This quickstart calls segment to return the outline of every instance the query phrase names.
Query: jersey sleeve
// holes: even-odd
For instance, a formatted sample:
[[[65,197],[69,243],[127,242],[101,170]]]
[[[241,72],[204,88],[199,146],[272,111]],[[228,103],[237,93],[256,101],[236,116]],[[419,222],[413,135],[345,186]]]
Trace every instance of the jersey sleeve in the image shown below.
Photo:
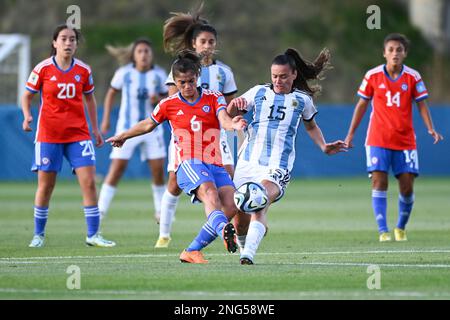
[[[255,105],[255,99],[257,91],[260,86],[255,86],[247,91],[242,95],[240,97],[245,99],[247,102],[247,109],[248,111],[254,107]]]
[[[119,68],[115,73],[111,81],[110,85],[113,89],[118,90],[122,90],[124,83],[124,68]]]
[[[171,70],[165,82],[165,85],[169,86],[170,85],[175,85],[175,82],[173,76],[172,70]]]
[[[35,67],[32,72],[31,72],[26,84],[26,88],[29,92],[35,93],[39,92],[42,86],[42,81],[43,75],[45,68],[43,68],[38,72],[36,67]]]
[[[303,119],[306,121],[311,121],[318,112],[311,97],[305,97],[304,99],[305,105],[302,114]]]
[[[95,89],[93,77],[91,70],[89,69],[87,72],[87,80],[84,85],[83,88],[83,93],[85,94],[89,94],[93,93]]]
[[[236,93],[238,91],[237,88],[235,81],[233,72],[230,69],[224,68],[225,77],[225,81],[223,91],[223,95],[226,96],[232,95]]]
[[[413,91],[413,97],[416,102],[418,102],[428,98],[428,92],[423,81],[419,75],[414,86]]]
[[[370,77],[366,74],[359,88],[358,92],[358,96],[366,100],[371,100],[373,96],[373,88]]]
[[[227,104],[225,98],[221,93],[217,92],[214,92],[218,95],[214,95],[214,100],[213,104],[216,116],[218,115],[220,111],[225,110],[226,110]]]
[[[162,101],[156,105],[150,117],[156,124],[160,124],[166,120],[167,120],[167,107],[165,102],[163,101]]]
[[[161,95],[166,95],[168,92],[168,88],[165,82],[166,81],[168,77],[166,72],[164,69],[160,68],[158,68],[156,75],[157,80],[156,91]]]

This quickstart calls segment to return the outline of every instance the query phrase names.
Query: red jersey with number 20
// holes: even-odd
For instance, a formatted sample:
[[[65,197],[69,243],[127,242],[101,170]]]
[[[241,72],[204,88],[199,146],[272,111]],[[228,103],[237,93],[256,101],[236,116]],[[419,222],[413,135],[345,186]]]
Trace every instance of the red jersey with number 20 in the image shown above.
[[[57,143],[68,143],[92,139],[90,137],[83,101],[83,94],[91,94],[94,90],[94,86],[90,67],[78,59],[74,59],[70,68],[64,71],[59,68],[54,58],[54,56],[43,61],[35,67],[31,73],[26,85],[27,90],[33,93],[40,92],[41,100],[36,138],[36,142]]]
[[[428,97],[428,93],[419,73],[415,70],[404,65],[400,74],[396,79],[392,79],[387,72],[385,65],[381,65],[368,71],[358,91],[358,95],[365,100],[372,100],[372,111],[366,139],[366,145],[379,147],[396,150],[413,150],[417,148],[415,135],[413,124],[412,101],[418,102]]]
[[[174,137],[176,154],[175,159],[175,169],[183,161],[192,159],[196,159],[208,164],[223,166],[222,161],[220,147],[220,124],[217,116],[224,108],[226,111],[226,103],[225,99],[221,93],[199,88],[201,91],[199,97],[196,102],[190,103],[183,98],[180,93],[175,94],[163,100],[155,107],[151,117],[155,123],[159,124],[166,120],[168,120],[172,128],[172,134]]]

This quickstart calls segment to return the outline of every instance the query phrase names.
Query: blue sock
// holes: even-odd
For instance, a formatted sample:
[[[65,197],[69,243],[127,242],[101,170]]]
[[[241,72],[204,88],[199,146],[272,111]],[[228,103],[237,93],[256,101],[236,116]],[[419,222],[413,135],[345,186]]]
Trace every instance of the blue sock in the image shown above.
[[[386,191],[382,191],[372,190],[372,202],[373,210],[378,227],[379,233],[388,232],[387,221],[386,222],[387,202],[387,193]]]
[[[47,207],[42,207],[34,206],[34,220],[35,226],[34,233],[35,235],[44,236],[45,232],[45,228],[47,221],[49,208]]]
[[[212,226],[216,233],[218,235],[222,238],[223,237],[222,232],[224,226],[228,223],[228,219],[225,215],[223,211],[218,210],[214,210],[208,217],[208,221],[211,226]]]
[[[91,237],[97,233],[99,228],[100,215],[99,210],[97,205],[95,206],[90,206],[84,207],[84,210],[87,227],[87,237]]]
[[[399,194],[399,213],[397,227],[404,230],[410,216],[414,202],[414,193],[409,196],[406,196]]]
[[[214,230],[209,223],[210,222],[206,222],[203,226],[196,238],[193,241],[186,250],[187,251],[199,251],[205,247],[217,238],[217,235]]]

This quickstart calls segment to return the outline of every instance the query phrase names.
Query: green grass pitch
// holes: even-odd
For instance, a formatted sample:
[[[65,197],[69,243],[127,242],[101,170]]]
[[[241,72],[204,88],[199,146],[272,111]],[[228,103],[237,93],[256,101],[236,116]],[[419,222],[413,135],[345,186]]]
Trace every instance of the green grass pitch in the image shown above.
[[[422,177],[416,181],[416,202],[408,228],[408,243],[379,243],[376,227],[371,209],[370,182],[366,179],[304,179],[292,181],[282,202],[273,206],[269,213],[269,233],[260,246],[253,266],[239,266],[239,255],[226,253],[221,241],[216,241],[204,250],[209,265],[193,265],[179,263],[178,255],[192,240],[205,220],[202,205],[190,205],[188,197],[183,196],[178,208],[173,230],[171,247],[167,249],[153,249],[158,233],[158,227],[153,219],[153,208],[150,183],[146,181],[125,181],[121,183],[103,228],[104,237],[118,242],[116,248],[89,248],[84,245],[85,225],[80,192],[75,181],[62,181],[57,184],[50,208],[45,248],[33,249],[27,247],[34,231],[32,207],[36,183],[0,183],[0,299],[226,299],[275,299],[450,299],[450,179]],[[397,185],[392,177],[388,197],[388,213],[389,227],[393,230],[397,217]],[[81,289],[67,289],[68,266],[79,266]],[[369,264],[380,267],[380,289],[368,290],[367,281],[373,274],[367,272]]]

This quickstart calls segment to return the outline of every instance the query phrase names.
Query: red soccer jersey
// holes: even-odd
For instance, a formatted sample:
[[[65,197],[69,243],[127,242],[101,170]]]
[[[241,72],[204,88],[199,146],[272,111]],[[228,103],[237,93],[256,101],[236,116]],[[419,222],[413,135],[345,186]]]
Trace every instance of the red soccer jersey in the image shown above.
[[[220,124],[217,115],[221,110],[226,108],[226,103],[222,94],[218,92],[214,92],[209,90],[201,89],[200,95],[196,102],[192,103],[187,102],[179,93],[173,95],[161,101],[155,108],[151,116],[154,121],[159,124],[166,120],[168,120],[172,128],[172,134],[174,137],[176,154],[175,161],[175,169],[183,161],[193,159],[197,159],[206,163],[222,166],[222,161],[220,149]]]
[[[368,71],[358,91],[358,95],[362,98],[368,100],[372,100],[372,111],[366,139],[366,145],[386,148],[396,150],[411,150],[416,149],[416,140],[413,125],[412,100],[419,101],[428,98],[428,93],[419,73],[413,69],[404,65],[400,74],[396,79],[392,79],[387,72],[385,65],[381,65]]]
[[[41,100],[36,138],[36,142],[59,143],[65,143],[89,140],[90,136],[84,108],[83,98],[83,94],[88,94],[94,92],[94,86],[90,67],[78,59],[74,59],[70,68],[65,71],[61,70],[57,65],[53,56],[39,63],[31,73],[25,88],[34,93],[40,92]]]

